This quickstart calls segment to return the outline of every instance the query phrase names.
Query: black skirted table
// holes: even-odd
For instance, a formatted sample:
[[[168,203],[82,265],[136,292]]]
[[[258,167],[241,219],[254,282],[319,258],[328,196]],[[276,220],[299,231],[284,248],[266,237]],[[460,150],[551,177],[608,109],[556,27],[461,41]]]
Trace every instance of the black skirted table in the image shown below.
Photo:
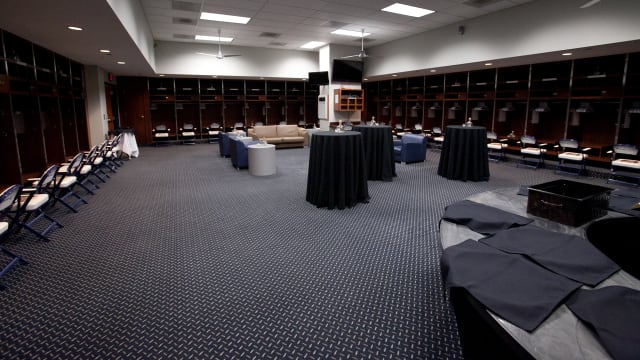
[[[361,132],[347,131],[340,133],[328,131],[315,132],[311,140],[306,200],[319,207],[336,208],[342,209],[354,206],[360,202],[366,203],[369,199],[365,155]]]
[[[438,174],[451,180],[474,181],[488,181],[490,176],[488,158],[486,128],[479,126],[472,126],[450,125],[446,129],[443,147],[441,153],[438,170]]]
[[[373,180],[391,181],[396,174],[394,155],[392,127],[388,126],[379,126],[359,125],[354,127],[354,130],[360,132],[362,135],[364,145],[365,157],[367,164],[367,180]]]

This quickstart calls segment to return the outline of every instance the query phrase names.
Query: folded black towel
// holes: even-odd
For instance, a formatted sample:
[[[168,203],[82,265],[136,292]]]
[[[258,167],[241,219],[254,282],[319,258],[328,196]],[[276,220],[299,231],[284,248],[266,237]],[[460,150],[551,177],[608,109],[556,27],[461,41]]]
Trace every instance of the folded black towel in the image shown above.
[[[467,226],[472,230],[482,234],[489,235],[505,229],[525,225],[531,223],[532,219],[520,216],[509,212],[468,200],[462,200],[446,207],[442,219],[458,224]]]
[[[582,285],[581,284],[547,270],[522,256],[506,253],[474,240],[468,240],[445,249],[441,258],[441,267],[447,287],[463,287],[480,302],[500,317],[525,330],[532,331],[540,325],[564,300],[573,291]]]
[[[593,287],[621,269],[619,266],[606,256],[586,239],[579,236],[550,231],[534,225],[529,225],[505,230],[479,240],[488,245],[505,252],[524,255],[551,271]]]
[[[618,360],[635,359],[640,359],[640,291],[620,286],[609,286],[593,290],[579,290],[567,299],[566,304],[577,317],[591,326],[594,330],[601,343],[614,359]]]

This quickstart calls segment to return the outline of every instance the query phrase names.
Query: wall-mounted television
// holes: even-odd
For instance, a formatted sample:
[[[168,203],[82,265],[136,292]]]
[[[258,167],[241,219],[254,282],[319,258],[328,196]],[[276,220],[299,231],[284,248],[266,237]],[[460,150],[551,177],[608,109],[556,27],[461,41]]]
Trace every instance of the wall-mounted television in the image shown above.
[[[321,71],[319,72],[309,72],[308,75],[308,80],[310,85],[328,85],[329,83],[329,78],[328,71]]]
[[[361,83],[363,75],[363,62],[359,61],[348,60],[334,59],[333,63],[331,80],[334,82],[344,82]]]

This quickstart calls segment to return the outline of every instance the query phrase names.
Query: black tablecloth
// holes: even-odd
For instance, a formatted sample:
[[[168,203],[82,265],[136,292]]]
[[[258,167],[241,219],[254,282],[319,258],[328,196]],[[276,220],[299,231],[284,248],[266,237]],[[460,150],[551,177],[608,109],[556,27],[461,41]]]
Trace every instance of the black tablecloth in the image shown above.
[[[489,170],[487,145],[486,128],[479,126],[464,127],[459,125],[455,126],[451,125],[446,127],[445,137],[440,159],[438,170],[438,175],[454,180],[488,181],[490,174]]]
[[[392,178],[396,175],[394,155],[392,127],[388,126],[376,126],[358,125],[353,128],[362,134],[365,154],[365,158],[367,162],[367,180],[373,180],[392,181]]]
[[[369,198],[366,171],[366,165],[363,142],[361,133],[354,131],[347,131],[340,133],[323,131],[314,133],[311,140],[306,200],[319,207],[337,208],[342,209],[353,206],[360,202],[368,202]]]

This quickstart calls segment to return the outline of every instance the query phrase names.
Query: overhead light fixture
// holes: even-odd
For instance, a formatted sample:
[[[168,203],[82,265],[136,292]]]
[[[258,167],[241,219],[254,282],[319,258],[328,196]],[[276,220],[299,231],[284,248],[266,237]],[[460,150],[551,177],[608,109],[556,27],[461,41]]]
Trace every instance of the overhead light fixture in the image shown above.
[[[491,66],[494,64],[492,62],[488,62],[483,65],[487,66]]]
[[[102,53],[108,54],[112,52],[111,51],[107,49],[100,49],[99,52]]]
[[[387,12],[408,16],[415,17],[421,17],[435,12],[435,11],[399,3],[395,3],[380,10]]]
[[[224,22],[233,23],[243,24],[247,24],[252,18],[237,16],[229,15],[213,13],[206,12],[202,12],[200,18],[200,19],[205,20]]]
[[[547,102],[540,102],[538,106],[534,110],[534,112],[548,112],[551,110]]]
[[[235,39],[233,37],[229,37],[201,35],[195,35],[195,40],[211,41],[218,42],[231,42]]]
[[[566,52],[561,54],[563,56],[570,56],[574,54],[570,52]]]
[[[311,41],[301,46],[301,48],[308,49],[314,49],[318,47],[322,46],[326,44],[325,42],[315,41]]]
[[[584,9],[592,6],[600,2],[602,0],[591,0],[587,2],[579,7],[579,8]]]
[[[348,36],[355,37],[365,37],[371,35],[371,33],[366,32],[349,30],[343,29],[338,29],[331,32],[332,34]]]
[[[454,103],[455,104],[448,109],[452,111],[457,111],[462,109],[458,102]]]
[[[124,61],[117,61],[117,64],[122,65],[126,64],[126,62]]]
[[[82,27],[74,26],[69,26],[67,27],[69,30],[78,31],[82,31],[83,29]]]
[[[576,110],[577,113],[588,113],[593,112],[593,109],[588,102],[582,102],[578,108]]]

